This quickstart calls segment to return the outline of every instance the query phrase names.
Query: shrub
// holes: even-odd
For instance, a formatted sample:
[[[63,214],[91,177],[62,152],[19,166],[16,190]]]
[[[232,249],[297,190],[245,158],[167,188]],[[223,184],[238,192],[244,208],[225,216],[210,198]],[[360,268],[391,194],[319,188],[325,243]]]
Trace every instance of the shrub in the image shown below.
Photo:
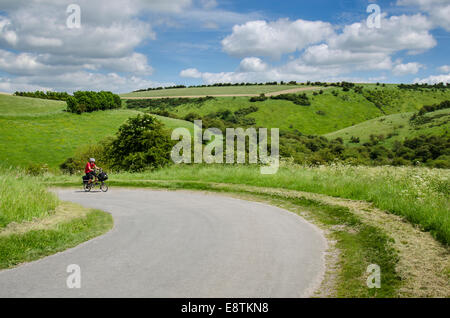
[[[271,96],[271,99],[282,100],[287,100],[292,102],[295,104],[304,106],[308,106],[311,104],[306,94],[304,93],[302,94],[283,94],[275,96]]]
[[[93,144],[85,146],[80,148],[76,151],[74,156],[67,159],[59,166],[62,172],[70,174],[82,174],[85,166],[90,157],[96,158],[97,165],[107,170],[110,168],[106,153],[107,146],[111,141],[111,139],[106,139],[97,144]]]
[[[427,165],[434,168],[438,168],[449,169],[450,167],[450,155],[444,155],[439,157],[435,160],[430,161]],[[447,190],[447,195],[448,193],[448,188]]]
[[[264,95],[266,94],[260,94],[260,96],[256,97],[252,97],[248,100],[251,102],[262,102],[267,100],[268,98]]]
[[[216,98],[209,96],[198,98],[169,98],[147,99],[134,99],[126,101],[127,108],[134,109],[147,108],[151,111],[172,109],[186,104],[191,104],[200,105],[210,100],[214,100]]]
[[[31,163],[25,169],[25,173],[32,176],[38,176],[48,172],[48,166],[47,164]]]
[[[184,119],[185,120],[190,122],[194,122],[195,120],[199,120],[203,118],[199,115],[193,112],[191,112],[185,116]]]
[[[149,168],[160,168],[170,163],[170,154],[173,144],[169,133],[161,122],[151,115],[146,114],[130,118],[127,122],[120,127],[116,136],[108,146],[107,152],[108,160],[113,168],[120,170],[133,171],[140,171]]]
[[[317,111],[316,112],[317,115],[325,116],[327,114],[323,111],[321,110],[319,110]]]

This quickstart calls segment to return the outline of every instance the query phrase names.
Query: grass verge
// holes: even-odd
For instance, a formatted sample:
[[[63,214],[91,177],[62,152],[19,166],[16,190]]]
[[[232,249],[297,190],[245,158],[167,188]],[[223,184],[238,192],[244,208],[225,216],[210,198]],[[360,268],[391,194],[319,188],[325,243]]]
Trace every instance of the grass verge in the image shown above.
[[[113,225],[113,220],[111,214],[96,210],[88,210],[85,216],[80,218],[76,218],[64,223],[58,223],[46,229],[32,230],[22,233],[6,235],[0,235],[0,269],[10,268],[22,263],[31,261],[60,252],[105,233],[111,229]]]
[[[48,192],[46,186],[41,181],[40,177],[32,177],[19,170],[1,170],[0,175],[0,269],[8,268],[22,263],[31,261],[65,250],[106,232],[112,228],[113,222],[111,215],[101,211],[87,209],[73,203],[61,202],[54,193]]]
[[[55,194],[48,192],[45,186],[37,181],[37,179],[29,176],[22,172],[15,170],[5,170],[0,173],[0,229],[12,222],[18,222],[29,221],[35,218],[41,218],[50,215],[55,209],[59,203],[59,201]]]

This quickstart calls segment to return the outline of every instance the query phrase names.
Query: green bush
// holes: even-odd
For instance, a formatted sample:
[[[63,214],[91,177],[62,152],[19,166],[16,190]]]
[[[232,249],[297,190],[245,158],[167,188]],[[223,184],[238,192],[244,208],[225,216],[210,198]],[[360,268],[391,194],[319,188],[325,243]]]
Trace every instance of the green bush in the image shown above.
[[[280,100],[287,100],[292,102],[297,105],[306,106],[312,105],[311,104],[306,94],[304,93],[302,94],[282,94],[275,96],[271,96],[271,99]]]
[[[159,110],[164,110],[171,109],[187,104],[191,104],[200,105],[210,100],[214,100],[216,98],[209,96],[198,98],[169,98],[147,99],[134,99],[126,101],[127,108],[133,109],[148,108],[152,112]]]
[[[43,164],[31,163],[25,169],[26,174],[33,176],[38,176],[48,172],[48,166],[47,164]]]
[[[78,149],[73,157],[66,159],[60,166],[61,171],[65,173],[72,174],[84,174],[84,168],[90,157],[91,158],[96,158],[97,165],[106,170],[110,169],[110,165],[108,159],[106,155],[106,150],[107,146],[111,141],[110,139],[106,139],[101,142],[97,144],[88,145]]]
[[[357,143],[355,144],[360,143],[360,139],[361,138],[352,136],[350,139],[350,143]]]
[[[120,127],[116,136],[107,146],[106,154],[112,168],[119,170],[132,171],[140,171],[149,168],[158,168],[170,164],[170,153],[174,143],[171,140],[169,132],[165,129],[163,124],[153,116],[146,114],[130,118],[127,122]]]
[[[255,96],[250,98],[249,101],[252,102],[262,102],[267,100],[268,98],[264,95],[266,94],[260,94],[260,96],[255,97]]]

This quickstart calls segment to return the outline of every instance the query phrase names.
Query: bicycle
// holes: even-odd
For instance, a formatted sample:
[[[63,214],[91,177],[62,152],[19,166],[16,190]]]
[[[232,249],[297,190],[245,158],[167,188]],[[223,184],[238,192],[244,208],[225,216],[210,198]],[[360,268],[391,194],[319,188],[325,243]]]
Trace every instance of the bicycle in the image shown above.
[[[83,188],[85,192],[89,192],[97,187],[99,187],[102,192],[107,192],[109,188],[107,184],[104,182],[108,179],[108,175],[101,169],[100,169],[98,174],[97,181],[95,182],[89,183],[89,178],[88,180],[87,176],[83,176]]]

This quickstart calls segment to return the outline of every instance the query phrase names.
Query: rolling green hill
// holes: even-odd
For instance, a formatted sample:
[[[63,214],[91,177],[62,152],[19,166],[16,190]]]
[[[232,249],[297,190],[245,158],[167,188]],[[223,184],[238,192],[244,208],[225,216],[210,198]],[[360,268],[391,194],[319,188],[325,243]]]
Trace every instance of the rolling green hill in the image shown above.
[[[190,103],[166,109],[182,119],[191,112],[204,116],[223,110],[235,111],[255,105],[259,110],[244,116],[248,118],[254,118],[256,122],[255,126],[288,130],[297,130],[305,134],[329,134],[346,128],[354,130],[354,135],[358,132],[363,140],[376,131],[384,131],[386,135],[390,133],[398,133],[398,138],[413,133],[419,134],[423,130],[433,133],[439,133],[448,128],[448,124],[441,123],[448,117],[439,117],[423,127],[410,131],[406,123],[408,115],[389,117],[386,123],[375,120],[364,124],[358,128],[357,124],[386,115],[415,111],[426,104],[431,104],[450,99],[450,91],[428,90],[419,91],[399,90],[393,85],[382,87],[366,85],[366,89],[371,91],[371,101],[364,95],[352,90],[345,92],[338,88],[325,89],[322,94],[307,92],[311,106],[299,106],[289,101],[269,99],[262,102],[250,102],[248,97],[225,97],[210,99],[203,103]],[[0,166],[25,166],[31,163],[47,164],[54,169],[81,146],[97,142],[115,133],[120,125],[130,117],[139,114],[138,110],[123,109],[90,113],[79,115],[71,114],[63,111],[66,107],[64,102],[4,95],[0,95]],[[184,127],[192,129],[192,124],[187,121],[158,116],[169,128]],[[223,94],[230,89],[249,89],[245,86],[238,87],[213,87]],[[347,142],[352,133],[345,131],[329,137],[342,136]],[[270,86],[254,86],[258,88],[270,89]],[[385,124],[393,128],[389,131]]]
[[[400,141],[406,138],[411,138],[422,135],[437,135],[448,134],[450,131],[450,109],[444,109],[429,113],[426,113],[423,117],[427,119],[421,124],[414,124],[409,121],[414,112],[396,114],[381,117],[374,119],[337,131],[323,135],[330,139],[341,137],[347,145],[349,143],[352,136],[360,138],[361,144],[370,140],[370,135],[382,135],[387,138],[383,141],[386,145],[390,145],[396,140]]]
[[[66,108],[66,103],[61,101],[57,101],[24,97],[20,97],[9,95],[0,94],[0,117],[13,116],[30,116],[47,115],[51,113],[57,113],[61,111]]]
[[[114,135],[117,130],[129,117],[137,115],[139,111],[122,109],[90,113],[79,115],[63,112],[65,102],[57,102],[39,99],[0,95],[0,166],[26,166],[32,163],[41,164],[48,164],[50,168],[55,168],[66,159],[71,156],[78,147],[97,142],[108,136]],[[193,130],[192,124],[184,121],[162,117],[158,117],[168,128],[185,127]]]
[[[376,103],[370,101],[362,94],[356,93],[352,90],[346,93],[337,88],[324,89],[323,94],[315,94],[310,91],[306,93],[311,102],[311,106],[300,106],[289,101],[268,99],[263,102],[250,102],[248,97],[218,97],[202,103],[189,103],[178,106],[163,109],[183,118],[190,113],[195,113],[203,117],[216,112],[226,110],[234,111],[252,106],[258,107],[258,111],[249,114],[245,117],[256,119],[256,126],[271,128],[280,128],[280,130],[297,130],[305,134],[327,134],[368,120],[386,115],[398,113],[416,111],[424,105],[438,103],[444,100],[450,100],[450,91],[421,91],[399,90],[393,85],[383,88],[372,85],[365,85],[372,94],[372,98]]]
[[[134,92],[125,94],[121,94],[121,97],[154,97],[177,96],[191,96],[214,95],[224,95],[247,94],[256,94],[276,92],[284,90],[306,87],[302,85],[250,85],[248,86],[235,86],[213,87],[202,87],[182,88],[170,89],[154,90],[142,92]]]

